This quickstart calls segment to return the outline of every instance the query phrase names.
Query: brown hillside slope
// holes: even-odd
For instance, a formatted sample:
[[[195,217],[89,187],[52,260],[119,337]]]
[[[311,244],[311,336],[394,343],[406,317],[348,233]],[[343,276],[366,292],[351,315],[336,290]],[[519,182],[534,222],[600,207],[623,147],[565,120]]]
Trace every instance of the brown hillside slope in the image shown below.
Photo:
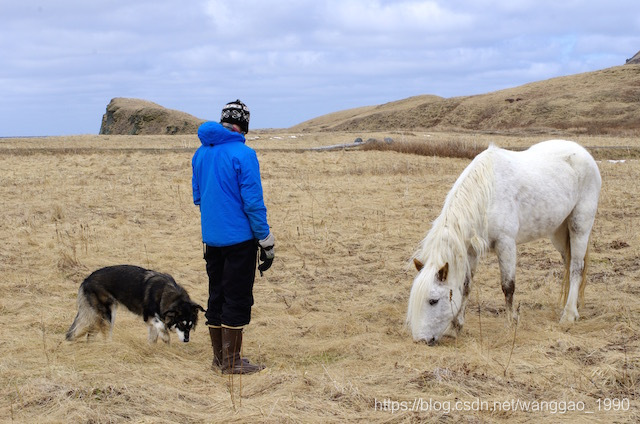
[[[480,95],[449,98],[442,98],[435,96],[418,96],[377,106],[354,109],[333,113],[304,122],[291,128],[300,131],[382,131],[415,129],[492,131],[507,132],[531,132],[559,130],[588,134],[623,134],[637,131],[640,127],[640,65],[625,65],[597,71],[556,78]]]
[[[626,64],[630,65],[635,64],[640,64],[640,51],[638,51],[632,58],[628,59],[627,58]]]
[[[165,108],[155,103],[139,99],[125,98],[114,98],[110,102],[102,119],[100,134],[136,135],[193,134],[197,132],[197,128],[204,120],[195,117],[186,113],[175,110]]]

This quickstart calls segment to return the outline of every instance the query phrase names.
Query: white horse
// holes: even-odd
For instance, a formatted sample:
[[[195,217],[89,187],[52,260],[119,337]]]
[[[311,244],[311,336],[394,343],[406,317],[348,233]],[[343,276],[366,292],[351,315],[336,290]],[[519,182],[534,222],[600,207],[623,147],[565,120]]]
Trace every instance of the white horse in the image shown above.
[[[562,140],[551,140],[537,144],[522,152],[514,152],[491,146],[476,157],[462,173],[447,196],[441,213],[413,256],[414,263],[419,272],[414,280],[410,295],[406,320],[414,340],[434,344],[443,336],[456,336],[464,322],[464,313],[473,276],[479,259],[489,250],[493,250],[498,257],[508,321],[513,319],[513,295],[515,287],[516,245],[548,236],[564,260],[565,272],[563,287],[563,299],[564,307],[561,322],[573,322],[579,318],[577,303],[583,298],[589,240],[596,213],[601,185],[600,173],[592,156],[583,148],[574,142]]]

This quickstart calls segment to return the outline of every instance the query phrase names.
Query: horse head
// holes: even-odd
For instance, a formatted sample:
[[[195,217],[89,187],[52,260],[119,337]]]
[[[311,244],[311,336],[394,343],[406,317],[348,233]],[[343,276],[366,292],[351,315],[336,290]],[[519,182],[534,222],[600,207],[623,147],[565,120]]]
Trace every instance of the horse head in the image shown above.
[[[407,323],[411,330],[414,341],[423,341],[430,345],[435,345],[443,336],[456,337],[464,322],[464,309],[468,295],[468,279],[459,277],[458,272],[450,272],[449,262],[440,266],[424,265],[415,258],[414,263],[419,272],[414,280],[410,296],[407,317]]]

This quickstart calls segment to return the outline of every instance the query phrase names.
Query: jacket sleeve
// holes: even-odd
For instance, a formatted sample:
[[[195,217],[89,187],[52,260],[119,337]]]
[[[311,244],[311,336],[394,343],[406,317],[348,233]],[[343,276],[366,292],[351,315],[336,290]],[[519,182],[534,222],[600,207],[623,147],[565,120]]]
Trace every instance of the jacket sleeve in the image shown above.
[[[242,199],[244,212],[248,217],[253,234],[256,239],[263,239],[267,237],[270,231],[267,219],[267,211],[264,203],[259,166],[259,163],[255,151],[249,150],[241,162],[234,164],[239,178],[240,188],[240,192]]]
[[[201,201],[200,189],[199,184],[199,171],[197,166],[197,162],[198,150],[197,150],[192,159],[192,184],[193,200],[195,205],[200,205]]]

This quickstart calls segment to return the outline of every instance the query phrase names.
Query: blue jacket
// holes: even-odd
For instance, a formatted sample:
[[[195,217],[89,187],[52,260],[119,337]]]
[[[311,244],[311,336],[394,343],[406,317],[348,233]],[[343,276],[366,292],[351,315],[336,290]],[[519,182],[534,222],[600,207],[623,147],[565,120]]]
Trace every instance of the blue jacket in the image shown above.
[[[202,238],[207,245],[216,247],[227,246],[255,239],[265,239],[269,233],[266,208],[264,204],[259,165],[255,151],[246,145],[244,135],[227,130],[218,122],[205,122],[198,128],[198,136],[202,144],[195,153],[192,159],[192,182],[194,203],[200,206],[201,216]]]

